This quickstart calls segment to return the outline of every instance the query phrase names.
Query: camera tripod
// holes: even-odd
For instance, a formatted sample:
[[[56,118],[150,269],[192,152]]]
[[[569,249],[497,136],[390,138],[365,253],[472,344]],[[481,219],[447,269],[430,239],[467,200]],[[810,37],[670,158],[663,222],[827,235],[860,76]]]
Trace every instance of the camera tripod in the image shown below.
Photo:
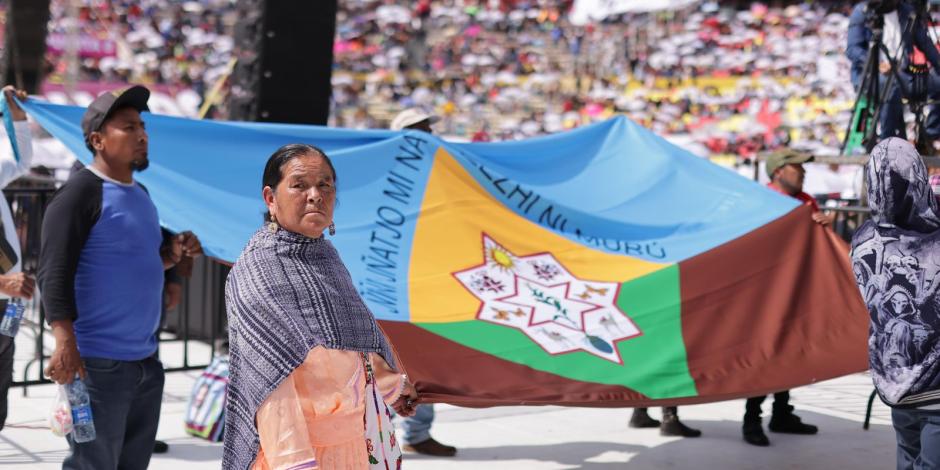
[[[877,8],[873,7],[877,2],[869,2],[866,23],[872,32],[861,82],[858,90],[851,120],[843,142],[841,154],[848,155],[863,147],[867,154],[878,143],[877,128],[881,113],[894,86],[898,87],[910,110],[915,117],[914,130],[916,136],[915,145],[922,156],[932,153],[926,131],[925,107],[936,103],[927,101],[928,93],[929,70],[926,64],[908,64],[906,70],[909,76],[910,86],[900,72],[898,57],[892,55],[883,41],[884,31],[883,15],[877,12]],[[926,26],[926,2],[916,6],[916,15],[901,34],[905,37],[910,37],[917,25]],[[883,58],[890,66],[890,72],[883,76],[879,67]],[[903,114],[897,117],[903,127]]]

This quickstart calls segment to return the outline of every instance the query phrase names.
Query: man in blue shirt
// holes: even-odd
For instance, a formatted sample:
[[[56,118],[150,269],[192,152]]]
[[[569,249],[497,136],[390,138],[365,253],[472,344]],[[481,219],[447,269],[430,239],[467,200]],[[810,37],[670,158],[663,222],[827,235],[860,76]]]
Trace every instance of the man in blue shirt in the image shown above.
[[[155,207],[144,187],[133,179],[133,173],[148,168],[148,137],[140,112],[148,110],[149,91],[141,85],[102,94],[90,104],[81,122],[87,146],[94,154],[94,163],[73,175],[51,200],[43,221],[39,279],[45,311],[57,344],[45,372],[56,383],[70,383],[78,374],[85,382],[90,398],[97,439],[80,444],[69,438],[70,454],[63,463],[63,469],[126,470],[147,468],[153,450],[160,413],[164,380],[163,366],[155,356],[162,303],[164,272],[183,258],[201,255],[201,245],[189,231],[164,239]]]

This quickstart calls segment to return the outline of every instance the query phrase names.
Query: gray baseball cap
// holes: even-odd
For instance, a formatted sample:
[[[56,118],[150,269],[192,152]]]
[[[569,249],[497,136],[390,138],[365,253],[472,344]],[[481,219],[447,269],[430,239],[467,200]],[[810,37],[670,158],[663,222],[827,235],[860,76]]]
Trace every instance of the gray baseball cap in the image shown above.
[[[144,86],[135,85],[129,87],[117,89],[102,94],[89,104],[81,122],[82,131],[87,145],[90,134],[99,130],[103,124],[114,110],[127,106],[134,108],[140,112],[149,110],[147,103],[151,92]]]

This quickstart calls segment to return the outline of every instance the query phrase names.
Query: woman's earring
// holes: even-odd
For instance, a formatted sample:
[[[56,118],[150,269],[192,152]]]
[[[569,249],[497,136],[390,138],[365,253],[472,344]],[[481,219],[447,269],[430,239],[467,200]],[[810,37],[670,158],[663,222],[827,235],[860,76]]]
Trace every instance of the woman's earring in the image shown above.
[[[335,225],[332,221],[331,224],[329,226],[329,233],[331,236],[335,235],[336,232]]]
[[[278,224],[277,223],[276,218],[272,213],[270,216],[270,222],[268,226],[269,230],[272,232],[276,232],[278,228]]]

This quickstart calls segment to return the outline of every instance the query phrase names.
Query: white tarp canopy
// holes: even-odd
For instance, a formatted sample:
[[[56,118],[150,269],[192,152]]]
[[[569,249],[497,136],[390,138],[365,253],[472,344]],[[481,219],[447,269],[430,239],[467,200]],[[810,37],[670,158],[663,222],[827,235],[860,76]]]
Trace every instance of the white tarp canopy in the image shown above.
[[[685,7],[699,2],[699,0],[575,0],[569,18],[573,24],[580,25],[602,20],[608,16],[618,14],[630,12],[644,12],[677,9]]]

